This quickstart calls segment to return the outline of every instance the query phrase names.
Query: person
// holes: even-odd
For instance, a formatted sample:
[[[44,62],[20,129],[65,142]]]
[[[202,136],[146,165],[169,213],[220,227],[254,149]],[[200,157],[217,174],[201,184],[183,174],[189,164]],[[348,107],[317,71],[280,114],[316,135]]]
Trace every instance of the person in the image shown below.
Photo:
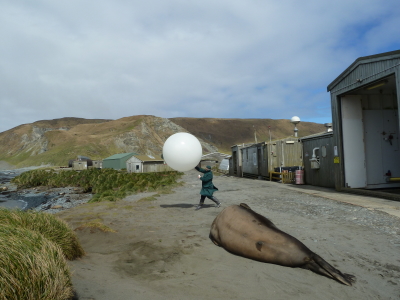
[[[196,210],[199,210],[203,205],[206,197],[216,203],[216,207],[218,208],[221,206],[221,202],[212,194],[216,191],[218,191],[218,188],[214,186],[213,181],[212,183],[213,175],[213,174],[211,170],[211,166],[207,165],[205,169],[203,169],[198,166],[195,167],[196,170],[205,174],[202,176],[198,175],[198,177],[202,182],[202,188],[200,192],[201,197],[200,200],[199,204],[197,205]]]

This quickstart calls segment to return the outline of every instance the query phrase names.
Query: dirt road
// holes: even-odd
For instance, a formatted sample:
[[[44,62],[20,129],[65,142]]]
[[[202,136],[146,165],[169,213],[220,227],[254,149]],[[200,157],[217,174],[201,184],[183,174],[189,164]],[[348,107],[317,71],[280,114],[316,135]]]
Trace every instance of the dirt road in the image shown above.
[[[224,203],[218,210],[211,201],[206,200],[206,207],[198,211],[193,210],[199,199],[200,182],[195,171],[189,171],[182,179],[185,183],[182,187],[176,188],[172,194],[165,194],[152,198],[152,194],[134,195],[116,203],[85,204],[57,213],[61,217],[68,221],[76,231],[87,254],[84,258],[70,263],[73,272],[73,282],[81,300],[176,299],[374,299],[400,299],[400,218],[377,209],[366,206],[353,205],[322,197],[303,192],[299,189],[272,182],[231,177],[215,177],[214,183],[220,189],[216,196]],[[351,287],[342,285],[335,281],[303,269],[295,269],[257,262],[233,255],[214,245],[208,238],[210,226],[214,218],[227,205],[246,203],[254,210],[272,220],[277,227],[295,237],[342,272],[355,275],[358,281]],[[117,232],[105,232],[91,228],[79,229],[84,222],[100,223]],[[341,196],[344,200],[347,195],[339,194],[332,198]]]

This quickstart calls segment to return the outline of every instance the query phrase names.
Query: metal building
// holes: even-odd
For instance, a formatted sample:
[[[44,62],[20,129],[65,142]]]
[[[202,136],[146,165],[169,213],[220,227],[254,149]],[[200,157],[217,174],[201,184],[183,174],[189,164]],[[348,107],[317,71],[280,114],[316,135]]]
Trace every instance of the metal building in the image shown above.
[[[261,178],[265,179],[269,176],[269,172],[273,172],[275,168],[286,167],[303,167],[302,145],[297,137],[289,137],[269,142],[263,142],[255,144],[239,145],[232,146],[232,157],[230,160],[230,175],[240,177]]]
[[[241,145],[234,145],[231,147],[232,155],[230,159],[229,166],[229,175],[233,176],[242,177],[242,154],[241,149],[248,146],[253,144],[243,144]]]
[[[226,158],[223,158],[221,162],[218,167],[218,170],[223,173],[228,174],[229,172],[229,168],[230,160],[231,156],[230,156]]]
[[[126,168],[128,173],[145,173],[154,172],[173,171],[173,169],[167,165],[161,157],[162,156],[141,155],[137,155],[135,154],[129,158],[126,162]]]
[[[76,160],[72,162],[72,169],[75,170],[86,170],[88,167],[88,161],[84,160]]]
[[[68,167],[74,168],[74,163],[77,161],[82,162],[86,162],[86,164],[80,163],[82,164],[75,163],[76,167],[81,170],[83,165],[87,166],[85,167],[87,168],[92,166],[93,165],[92,161],[89,157],[78,155],[76,159],[73,159],[69,160],[68,165]]]
[[[102,167],[103,161],[101,160],[93,160],[92,163],[92,167],[94,168],[101,169]]]
[[[304,178],[305,184],[324,187],[335,188],[334,163],[333,131],[329,131],[300,138],[303,146],[304,168]]]
[[[117,170],[125,169],[126,167],[126,161],[134,155],[137,155],[137,153],[135,153],[131,152],[133,153],[124,153],[116,154],[104,159],[102,165],[103,168],[111,168]]]
[[[400,187],[399,128],[398,108],[400,103],[400,50],[358,58],[331,83],[327,88],[331,95],[332,116],[334,136],[334,154],[335,186],[337,190],[348,189],[373,189],[395,187]]]
[[[252,178],[263,178],[268,177],[268,156],[266,152],[266,146],[265,142],[250,145],[241,149],[242,165],[242,176]]]
[[[288,137],[286,138],[269,142],[265,145],[267,149],[264,152],[268,153],[268,172],[274,171],[277,167],[303,167],[303,156],[302,145],[300,141],[297,137]]]

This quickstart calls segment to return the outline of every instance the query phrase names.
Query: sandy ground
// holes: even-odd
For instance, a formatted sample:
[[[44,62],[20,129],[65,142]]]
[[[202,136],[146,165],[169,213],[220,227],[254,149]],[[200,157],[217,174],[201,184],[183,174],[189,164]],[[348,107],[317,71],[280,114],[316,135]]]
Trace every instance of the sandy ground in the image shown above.
[[[223,176],[215,177],[214,183],[221,190],[215,195],[224,203],[218,210],[211,201],[206,200],[206,207],[198,211],[193,210],[199,199],[200,182],[195,171],[189,171],[183,177],[184,185],[175,189],[173,193],[151,198],[152,193],[134,195],[116,203],[85,204],[57,213],[74,228],[87,254],[81,259],[70,262],[74,286],[81,300],[176,299],[375,299],[400,299],[400,218],[377,209],[365,206],[348,204],[321,196],[322,192],[308,193],[299,188],[272,182]],[[343,272],[355,275],[358,281],[350,287],[303,269],[285,267],[257,262],[230,254],[210,241],[208,237],[211,223],[223,207],[244,202],[254,210],[272,220],[277,227],[302,241],[305,245]],[[97,229],[79,228],[84,222],[100,222],[117,232],[103,232]],[[336,197],[350,198],[345,194],[337,193]],[[400,208],[388,205],[395,213]]]

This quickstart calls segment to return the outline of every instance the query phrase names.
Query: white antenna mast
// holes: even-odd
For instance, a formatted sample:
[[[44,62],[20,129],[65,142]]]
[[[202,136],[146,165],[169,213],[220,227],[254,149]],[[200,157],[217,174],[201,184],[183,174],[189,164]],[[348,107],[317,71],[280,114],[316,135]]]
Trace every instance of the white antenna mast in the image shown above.
[[[292,117],[290,122],[294,124],[294,136],[297,137],[298,137],[298,130],[296,126],[299,122],[300,124],[300,118],[298,116],[294,116]]]

